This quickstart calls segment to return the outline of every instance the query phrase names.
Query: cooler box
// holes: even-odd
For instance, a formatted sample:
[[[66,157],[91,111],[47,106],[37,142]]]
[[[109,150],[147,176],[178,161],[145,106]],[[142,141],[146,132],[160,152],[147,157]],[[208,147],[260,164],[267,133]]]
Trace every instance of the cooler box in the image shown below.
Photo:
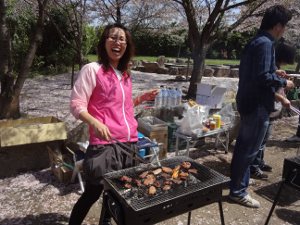
[[[138,131],[139,131],[143,134],[148,137],[153,141],[155,139],[157,143],[161,143],[163,144],[163,148],[160,152],[159,157],[160,159],[165,158],[167,153],[168,147],[168,127],[167,123],[155,117],[151,116],[146,116],[148,117],[143,117],[138,119]]]

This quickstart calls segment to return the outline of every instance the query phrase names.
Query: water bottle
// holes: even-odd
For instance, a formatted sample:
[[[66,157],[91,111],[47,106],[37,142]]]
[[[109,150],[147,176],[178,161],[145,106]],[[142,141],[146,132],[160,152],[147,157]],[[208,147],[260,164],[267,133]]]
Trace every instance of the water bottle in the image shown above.
[[[156,108],[159,108],[163,106],[163,89],[162,87],[157,95],[156,95],[154,104]]]
[[[181,105],[182,97],[182,93],[181,88],[176,88],[177,95],[176,100],[176,105]]]
[[[172,88],[171,90],[171,94],[170,99],[171,97],[171,103],[170,107],[175,107],[177,103],[177,92],[175,88]]]
[[[162,93],[162,107],[167,107],[168,96],[168,92],[166,88],[164,87],[161,89]]]
[[[182,93],[181,88],[178,88],[178,92],[177,105],[181,105],[182,99]]]
[[[172,107],[172,89],[169,87],[167,90],[167,96],[166,94],[167,98],[167,102],[166,107],[168,108]]]

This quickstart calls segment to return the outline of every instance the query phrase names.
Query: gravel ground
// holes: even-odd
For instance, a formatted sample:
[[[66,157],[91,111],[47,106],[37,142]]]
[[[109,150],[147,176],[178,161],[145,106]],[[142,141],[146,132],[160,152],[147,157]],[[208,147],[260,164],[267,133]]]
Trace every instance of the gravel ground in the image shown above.
[[[80,196],[78,183],[70,184],[63,184],[57,181],[49,168],[41,171],[30,172],[13,177],[0,179],[0,225],[62,225],[67,223],[72,207]],[[300,145],[285,142],[284,140],[295,132],[298,118],[294,116],[275,121],[273,132],[268,143],[266,154],[266,161],[273,166],[273,172],[269,174],[269,181],[256,181],[249,189],[250,193],[261,202],[262,207],[258,209],[250,209],[233,203],[227,198],[228,189],[224,190],[223,210],[226,224],[231,225],[257,225],[264,224],[281,179],[283,162],[284,158],[295,156]],[[51,77],[39,77],[27,80],[22,94],[21,103],[22,112],[32,116],[54,116],[66,122],[69,131],[79,124],[69,113],[68,106],[70,91],[70,74],[63,74]],[[287,186],[283,192],[279,202],[271,218],[270,225],[300,225],[300,192]],[[213,140],[207,138],[205,145],[191,151],[190,157],[228,176],[233,147],[230,145],[230,151],[227,155],[220,149],[214,150]],[[184,90],[189,85],[185,82],[176,82],[170,80],[170,76],[137,72],[133,72],[134,95],[151,88],[156,88],[163,84],[170,86],[181,86]],[[215,203],[193,211],[191,225],[208,224],[215,225],[220,223],[218,204]],[[205,83],[225,84],[233,90],[236,88],[237,80],[228,78],[202,78]],[[97,223],[101,206],[101,199],[91,209],[84,223],[88,225]],[[187,224],[187,213],[162,222],[158,225],[180,225]],[[174,153],[169,153],[167,157],[172,157]]]

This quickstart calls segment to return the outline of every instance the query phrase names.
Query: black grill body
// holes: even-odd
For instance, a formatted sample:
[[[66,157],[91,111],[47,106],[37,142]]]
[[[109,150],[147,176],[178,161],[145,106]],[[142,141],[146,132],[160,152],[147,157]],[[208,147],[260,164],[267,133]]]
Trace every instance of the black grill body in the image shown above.
[[[185,186],[180,186],[163,193],[159,193],[154,196],[145,196],[141,198],[130,197],[117,183],[116,179],[124,175],[133,177],[149,169],[144,167],[136,167],[110,173],[104,175],[105,185],[104,202],[118,225],[147,225],[156,223],[198,208],[215,202],[221,202],[223,188],[229,181],[230,179],[217,172],[196,162],[188,157],[179,156],[169,159],[161,160],[161,165],[173,168],[177,165],[185,161],[191,162],[193,168],[197,169],[198,172],[193,182]]]
[[[297,189],[300,190],[300,156],[295,156],[297,157],[289,158],[285,158],[284,161],[282,178],[283,178],[278,190],[271,208],[265,223],[265,225],[268,225],[272,214],[279,199],[281,193],[285,184]]]
[[[296,156],[298,157],[288,158],[284,159],[283,173],[282,177],[284,178],[286,184],[290,185],[300,190],[300,156]]]

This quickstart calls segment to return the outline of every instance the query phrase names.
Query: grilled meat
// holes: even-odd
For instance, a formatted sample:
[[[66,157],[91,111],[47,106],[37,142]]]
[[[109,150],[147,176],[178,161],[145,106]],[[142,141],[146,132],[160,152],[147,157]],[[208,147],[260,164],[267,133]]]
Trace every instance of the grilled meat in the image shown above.
[[[132,178],[124,175],[124,177],[123,175],[120,179],[120,181],[130,183],[132,182]]]
[[[171,186],[172,185],[172,181],[170,180],[166,180],[164,183],[164,185],[168,185]]]
[[[162,171],[165,173],[171,174],[173,172],[172,168],[166,167],[162,167]]]
[[[156,180],[155,176],[152,174],[148,174],[145,179],[143,183],[145,186],[153,185]]]
[[[171,185],[164,185],[162,188],[162,190],[166,191],[171,189]]]
[[[154,175],[157,175],[161,173],[162,171],[162,169],[160,168],[158,168],[152,171]]]
[[[130,189],[132,188],[132,185],[129,183],[125,183],[124,186],[125,188]]]
[[[142,181],[138,179],[135,179],[134,182],[138,187],[142,186]]]
[[[182,180],[176,179],[171,180],[176,184],[181,184],[182,182]]]
[[[161,187],[161,183],[160,182],[156,180],[153,185],[157,188],[160,188]]]
[[[182,162],[181,166],[185,169],[189,169],[191,167],[191,163],[186,161],[184,162]]]
[[[180,178],[187,178],[189,175],[189,173],[184,172],[180,172],[179,175]]]
[[[149,171],[144,171],[143,173],[138,176],[142,179],[143,179],[148,175]]]
[[[157,191],[156,188],[157,187],[151,186],[150,186],[148,190],[148,194],[151,195],[155,195]]]
[[[151,196],[155,195],[159,191],[167,191],[185,182],[189,179],[189,175],[198,173],[197,169],[191,168],[191,164],[188,160],[176,165],[173,169],[169,167],[159,167],[155,169],[145,171],[141,173],[133,178],[125,175],[118,179],[124,184],[122,186],[127,189],[136,189],[132,187],[138,187],[139,196],[143,198],[143,194],[147,194]]]
[[[161,175],[162,177],[166,179],[170,179],[172,176],[173,175],[163,172]]]
[[[198,174],[197,169],[191,168],[192,169],[188,169],[188,172],[193,174],[197,174],[197,172]]]

